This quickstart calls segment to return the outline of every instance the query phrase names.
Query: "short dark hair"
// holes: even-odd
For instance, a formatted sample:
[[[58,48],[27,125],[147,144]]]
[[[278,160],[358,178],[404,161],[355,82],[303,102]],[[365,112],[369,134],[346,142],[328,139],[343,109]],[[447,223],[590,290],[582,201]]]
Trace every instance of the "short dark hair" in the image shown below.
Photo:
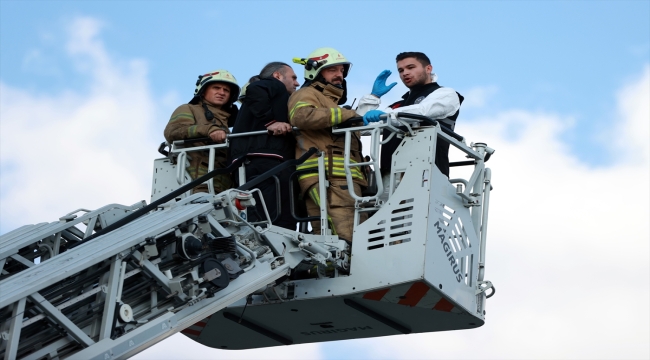
[[[264,78],[268,78],[272,76],[274,72],[279,72],[284,76],[286,69],[283,67],[290,67],[289,65],[283,62],[271,62],[264,66],[264,67],[260,72],[259,77],[263,79]]]
[[[409,58],[414,58],[421,63],[423,67],[425,67],[429,65],[431,65],[430,59],[424,53],[420,52],[403,52],[399,54],[398,54],[396,58],[396,62],[398,62],[404,59]]]

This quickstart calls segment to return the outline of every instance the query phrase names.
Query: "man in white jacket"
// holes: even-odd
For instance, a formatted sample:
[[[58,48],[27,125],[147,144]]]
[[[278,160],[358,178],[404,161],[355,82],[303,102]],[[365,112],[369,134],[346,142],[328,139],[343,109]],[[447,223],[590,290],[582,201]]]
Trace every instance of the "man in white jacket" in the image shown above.
[[[410,90],[402,98],[402,100],[390,105],[385,111],[376,110],[381,103],[380,97],[386,94],[396,83],[386,85],[386,81],[392,71],[384,70],[375,81],[371,94],[363,97],[360,102],[357,113],[363,115],[365,123],[380,121],[379,116],[383,114],[402,112],[426,116],[438,120],[439,123],[453,131],[463,97],[451,88],[438,86],[436,74],[432,73],[432,66],[429,59],[423,52],[403,52],[396,56],[397,68],[400,78]],[[392,162],[392,155],[402,141],[395,137],[382,146],[380,166],[386,189],[387,188]],[[438,139],[436,149],[436,157],[435,162],[440,171],[448,177],[449,175],[448,143]],[[390,133],[385,129],[384,138]]]

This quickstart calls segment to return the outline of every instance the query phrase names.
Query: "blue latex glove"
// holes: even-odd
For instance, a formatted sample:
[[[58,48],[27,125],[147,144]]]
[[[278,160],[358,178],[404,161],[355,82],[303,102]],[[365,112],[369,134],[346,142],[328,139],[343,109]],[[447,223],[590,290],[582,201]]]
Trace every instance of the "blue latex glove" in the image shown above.
[[[368,125],[371,122],[377,122],[381,121],[380,116],[381,115],[385,114],[385,112],[378,110],[369,110],[363,117],[363,119],[364,125]]]
[[[374,83],[372,89],[371,94],[376,96],[380,98],[382,96],[389,92],[397,83],[395,82],[389,85],[386,85],[386,81],[392,72],[389,70],[384,70],[379,74]]]

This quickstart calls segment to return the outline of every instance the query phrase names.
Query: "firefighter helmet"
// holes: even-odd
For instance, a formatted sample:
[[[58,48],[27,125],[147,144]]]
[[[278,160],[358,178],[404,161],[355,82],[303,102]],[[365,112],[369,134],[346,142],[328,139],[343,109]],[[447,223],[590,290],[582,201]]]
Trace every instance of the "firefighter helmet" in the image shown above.
[[[227,70],[220,69],[198,76],[198,80],[196,82],[196,87],[194,93],[194,98],[190,102],[190,104],[198,103],[207,85],[216,82],[220,82],[227,83],[231,89],[231,94],[228,102],[232,104],[239,98],[240,88],[235,77]]]
[[[294,58],[292,62],[304,65],[305,68],[304,75],[305,80],[311,81],[315,80],[322,69],[334,65],[344,65],[344,77],[346,77],[352,64],[340,52],[333,48],[324,47],[315,50],[306,58]]]

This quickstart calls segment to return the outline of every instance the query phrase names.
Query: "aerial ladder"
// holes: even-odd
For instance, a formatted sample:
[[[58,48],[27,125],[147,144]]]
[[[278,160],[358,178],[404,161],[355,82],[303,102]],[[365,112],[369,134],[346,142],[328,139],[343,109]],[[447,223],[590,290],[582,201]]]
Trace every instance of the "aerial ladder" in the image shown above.
[[[486,299],[494,294],[494,285],[484,279],[487,224],[492,172],[484,165],[494,151],[483,143],[466,144],[464,138],[428,118],[401,113],[389,115],[381,123],[334,129],[333,133],[346,137],[345,166],[348,183],[352,183],[351,168],[367,167],[374,178],[381,180],[378,163],[384,129],[403,140],[393,159],[390,187],[385,190],[380,180],[361,196],[350,192],[356,202],[354,235],[351,245],[328,231],[327,209],[323,200],[320,216],[309,218],[293,213],[303,223],[299,232],[273,226],[266,211],[264,221],[249,223],[246,213],[263,198],[255,186],[279,171],[302,162],[313,155],[318,155],[320,196],[325,200],[327,183],[324,155],[314,148],[299,159],[286,162],[242,186],[216,194],[211,186],[209,193],[191,194],[191,189],[220,173],[239,171],[244,176],[243,158],[224,169],[209,169],[208,174],[192,181],[184,167],[194,151],[214,152],[228,144],[195,145],[191,140],[170,144],[165,158],[155,160],[151,204],[143,201],[129,206],[113,204],[91,211],[81,208],[59,218],[56,222],[23,226],[0,237],[0,355],[5,359],[121,359],[130,357],[178,332],[198,342],[217,349],[243,349],[402,334],[476,328],[485,324]],[[472,168],[470,178],[447,179],[434,164],[436,141],[446,141],[469,159],[449,164]],[[362,163],[350,162],[349,150],[353,131],[370,137],[369,157]],[[306,222],[320,219],[323,231],[321,235],[308,234]],[[282,194],[283,201],[300,202],[294,194]],[[369,214],[367,221],[359,223],[360,213]]]

